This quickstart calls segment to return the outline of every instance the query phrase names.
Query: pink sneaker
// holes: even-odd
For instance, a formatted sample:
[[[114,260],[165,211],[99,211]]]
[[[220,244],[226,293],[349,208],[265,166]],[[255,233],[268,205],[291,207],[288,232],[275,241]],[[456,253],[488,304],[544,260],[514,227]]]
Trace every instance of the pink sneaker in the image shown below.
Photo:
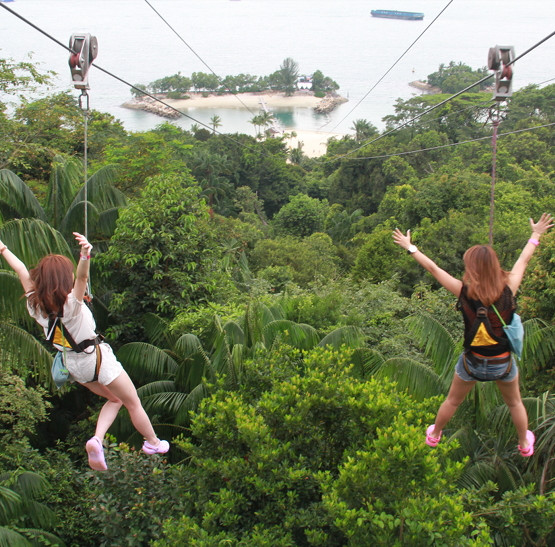
[[[103,446],[101,441],[98,437],[94,436],[86,442],[86,450],[88,454],[88,462],[90,467],[94,470],[107,470],[107,466],[105,461],[104,452]]]
[[[436,447],[437,445],[440,441],[442,435],[441,431],[438,438],[436,438],[431,436],[431,434],[435,428],[435,424],[433,424],[427,428],[426,435],[426,444],[432,447]]]
[[[145,441],[142,448],[143,452],[150,455],[155,454],[163,454],[169,451],[169,442],[161,439],[159,443],[156,447]]]
[[[528,457],[532,456],[534,452],[535,436],[531,431],[527,430],[526,434],[526,438],[529,444],[529,445],[526,449],[522,449],[520,445],[518,445],[518,449],[522,457]]]

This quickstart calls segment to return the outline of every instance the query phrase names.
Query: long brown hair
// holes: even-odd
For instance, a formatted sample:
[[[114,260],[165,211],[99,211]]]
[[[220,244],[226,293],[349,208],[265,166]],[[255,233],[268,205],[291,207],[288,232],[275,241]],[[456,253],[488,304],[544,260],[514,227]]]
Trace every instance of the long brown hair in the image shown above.
[[[73,274],[73,264],[70,259],[64,256],[51,254],[42,258],[36,267],[29,272],[34,286],[34,292],[29,297],[29,302],[32,307],[39,307],[44,315],[57,314],[62,310],[68,294],[71,292],[74,283]]]
[[[465,271],[463,277],[463,282],[467,287],[467,293],[470,298],[481,301],[484,305],[488,306],[495,302],[501,295],[505,286],[507,285],[508,273],[501,268],[497,255],[491,246],[487,245],[475,245],[467,250],[463,257],[465,267]]]

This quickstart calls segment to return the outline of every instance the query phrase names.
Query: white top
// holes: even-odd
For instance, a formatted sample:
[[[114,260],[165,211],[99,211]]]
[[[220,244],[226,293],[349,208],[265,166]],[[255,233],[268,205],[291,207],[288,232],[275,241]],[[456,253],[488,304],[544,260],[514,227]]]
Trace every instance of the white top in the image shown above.
[[[91,311],[87,305],[82,301],[78,301],[72,291],[67,297],[64,305],[62,322],[65,329],[66,329],[77,344],[83,341],[96,338],[96,325]],[[44,328],[45,337],[48,337],[48,327],[49,321],[48,317],[42,315],[40,308],[33,308],[27,300],[27,307],[29,314]],[[94,352],[94,346],[90,346],[85,352]],[[63,347],[55,344],[55,347],[61,351]],[[32,292],[26,294],[28,297]]]

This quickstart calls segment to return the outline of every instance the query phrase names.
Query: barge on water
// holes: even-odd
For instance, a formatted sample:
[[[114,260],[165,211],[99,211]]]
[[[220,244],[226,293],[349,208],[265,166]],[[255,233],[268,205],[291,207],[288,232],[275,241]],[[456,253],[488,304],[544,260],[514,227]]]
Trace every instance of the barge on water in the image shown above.
[[[413,20],[423,20],[424,16],[424,13],[414,12],[410,12],[391,10],[371,10],[371,14],[373,17],[390,18],[394,19]]]

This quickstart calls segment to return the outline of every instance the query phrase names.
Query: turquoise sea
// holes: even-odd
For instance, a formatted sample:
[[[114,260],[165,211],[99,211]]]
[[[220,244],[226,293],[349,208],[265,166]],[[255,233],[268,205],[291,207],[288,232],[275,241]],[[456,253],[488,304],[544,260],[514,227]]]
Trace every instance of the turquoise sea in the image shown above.
[[[317,115],[310,109],[291,109],[276,112],[284,126],[291,129],[349,132],[354,120],[364,118],[383,128],[382,117],[393,113],[396,98],[406,99],[419,92],[408,84],[413,80],[424,79],[442,63],[461,61],[475,68],[486,66],[489,47],[497,45],[514,45],[516,55],[520,55],[554,31],[555,2],[546,0],[370,0],[149,0],[16,0],[6,5],[66,45],[72,33],[88,32],[97,37],[100,50],[96,63],[131,84],[146,83],[174,73],[210,72],[206,65],[218,75],[245,73],[263,75],[277,70],[285,57],[291,57],[299,64],[300,72],[309,74],[318,69],[341,84],[339,92],[350,100],[328,115]],[[44,68],[57,71],[56,89],[71,89],[67,51],[4,9],[0,9],[0,56],[20,61],[27,60],[29,55]],[[90,73],[90,107],[115,115],[131,131],[154,128],[162,119],[147,113],[125,109],[120,106],[131,97],[127,86],[93,68]],[[555,78],[555,37],[526,55],[514,68],[514,89],[533,83],[539,84]],[[252,132],[252,113],[242,109],[238,100],[238,108],[212,111],[194,110],[188,114],[206,125],[215,113],[222,119],[221,132]],[[371,17],[370,9],[391,9],[425,12],[424,21],[385,20]],[[189,118],[171,122],[187,127],[194,123]],[[164,16],[179,37],[162,21],[152,8]],[[399,62],[395,63],[423,32],[425,32]],[[425,30],[445,7],[438,19]]]

